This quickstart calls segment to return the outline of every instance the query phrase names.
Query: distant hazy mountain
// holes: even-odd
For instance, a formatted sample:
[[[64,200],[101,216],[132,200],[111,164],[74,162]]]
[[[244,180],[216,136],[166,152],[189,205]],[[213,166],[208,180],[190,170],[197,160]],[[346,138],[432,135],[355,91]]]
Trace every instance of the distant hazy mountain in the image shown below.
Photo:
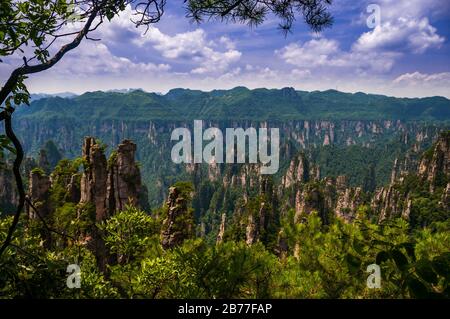
[[[110,93],[108,92],[117,93],[130,93],[134,91],[145,91],[141,88],[129,88],[125,89],[111,89],[104,92]]]
[[[31,101],[33,101],[45,98],[54,97],[71,98],[77,96],[77,94],[70,92],[63,92],[59,93],[52,94],[42,93],[32,93],[30,97],[31,99]]]

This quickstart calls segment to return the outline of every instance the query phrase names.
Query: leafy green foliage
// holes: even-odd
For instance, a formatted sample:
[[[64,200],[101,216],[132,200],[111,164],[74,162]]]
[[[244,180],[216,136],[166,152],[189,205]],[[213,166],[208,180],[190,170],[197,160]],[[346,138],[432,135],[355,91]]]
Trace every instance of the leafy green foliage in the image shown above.
[[[65,245],[60,244],[48,249],[43,247],[38,222],[21,220],[20,232],[1,259],[0,292],[1,297],[82,298],[109,298],[113,297],[134,298],[443,298],[448,298],[450,259],[449,223],[435,223],[435,227],[411,232],[408,224],[400,219],[378,224],[371,223],[362,212],[354,223],[349,224],[335,218],[329,225],[324,225],[318,215],[314,213],[295,223],[292,211],[282,220],[281,227],[287,250],[276,255],[260,241],[250,246],[241,241],[227,240],[220,244],[210,244],[202,239],[187,240],[173,249],[163,250],[159,243],[160,221],[131,206],[104,221],[100,227],[109,254],[117,258],[109,262],[107,275],[99,271],[94,254],[80,241],[67,240]],[[66,266],[73,263],[81,265],[81,289],[68,289],[65,284],[67,277]],[[366,286],[367,266],[375,263],[380,266],[382,279],[380,289],[370,289]],[[2,218],[0,222],[0,240],[4,237],[11,218]]]
[[[7,0],[1,2],[0,9],[0,56],[12,55],[17,50],[23,52],[22,47],[25,45],[32,45],[36,48],[35,53],[39,61],[45,61],[49,54],[45,47],[45,42],[47,35],[55,32],[58,28],[60,22],[66,20],[72,13],[69,6],[69,2],[65,1],[36,0],[28,1],[13,1]]]
[[[90,251],[83,247],[75,245],[58,249],[48,250],[44,248],[36,224],[30,222],[27,229],[21,224],[13,241],[0,259],[0,298],[109,298],[118,296],[117,292],[98,270],[95,262],[95,258]],[[81,280],[82,290],[69,289],[66,285],[67,274],[66,269],[69,264],[79,264],[82,272]],[[11,217],[0,219],[0,241],[4,240],[7,228],[11,222]]]
[[[132,259],[143,255],[152,238],[152,235],[158,234],[158,228],[153,218],[146,213],[131,206],[128,206],[125,210],[116,214],[98,227],[104,232],[104,238],[106,245],[110,248],[111,253],[116,254],[121,262],[128,263]]]

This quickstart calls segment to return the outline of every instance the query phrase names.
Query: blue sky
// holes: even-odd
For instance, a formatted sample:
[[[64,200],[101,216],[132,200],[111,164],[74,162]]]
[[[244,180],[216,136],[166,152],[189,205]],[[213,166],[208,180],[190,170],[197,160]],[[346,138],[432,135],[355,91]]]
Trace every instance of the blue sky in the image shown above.
[[[336,89],[347,92],[359,91],[397,96],[417,97],[437,95],[450,97],[450,0],[375,0],[365,1],[336,0],[330,9],[335,19],[333,27],[319,34],[313,34],[300,19],[286,38],[277,28],[277,20],[270,16],[264,24],[254,29],[241,25],[212,22],[201,24],[192,24],[186,17],[181,1],[169,2],[161,22],[153,26],[144,34],[145,29],[136,29],[130,21],[132,11],[130,7],[110,23],[105,23],[93,36],[101,38],[99,42],[85,41],[74,51],[69,53],[57,66],[46,72],[31,76],[27,83],[32,92],[58,93],[68,91],[79,93],[87,91],[132,88],[140,88],[153,92],[166,92],[172,88],[180,87],[206,90],[230,88],[237,86],[277,88],[289,86],[302,90],[317,90]],[[379,5],[381,12],[381,23],[374,28],[368,28],[366,7],[371,3]],[[0,66],[0,77],[3,82],[12,68],[22,59],[19,55],[6,60]]]

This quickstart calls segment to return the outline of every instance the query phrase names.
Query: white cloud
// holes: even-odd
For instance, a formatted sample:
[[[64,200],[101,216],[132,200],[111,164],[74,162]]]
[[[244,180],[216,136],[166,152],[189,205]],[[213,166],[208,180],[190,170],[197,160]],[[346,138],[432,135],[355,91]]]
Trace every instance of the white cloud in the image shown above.
[[[381,14],[381,24],[373,29],[362,34],[354,45],[354,49],[362,51],[379,50],[391,50],[402,51],[407,50],[416,53],[423,53],[427,50],[433,48],[439,48],[446,39],[437,33],[437,29],[431,25],[430,18],[445,12],[446,8],[450,8],[450,2],[438,0],[411,0],[407,1],[389,0],[380,0],[376,3],[380,6]],[[365,11],[361,16],[361,23],[365,24],[367,16]],[[366,3],[371,3],[371,0]]]
[[[220,43],[224,45],[226,49],[231,50],[235,49],[235,44],[229,37],[225,36],[221,36],[219,40]]]
[[[382,73],[390,71],[398,55],[391,52],[375,52],[363,53],[355,51],[345,51],[341,50],[337,41],[323,38],[319,39],[313,39],[302,44],[292,43],[279,50],[274,52],[286,62],[297,67],[306,68],[325,68],[329,72],[335,71],[342,72],[346,70],[350,73],[365,73],[369,72],[374,73]]]
[[[146,60],[146,55],[151,56],[156,51],[161,55],[155,59],[165,62],[158,67],[162,70],[166,72],[168,63],[172,61],[176,63],[182,62],[184,66],[190,68],[191,74],[216,74],[226,72],[232,65],[240,59],[242,53],[235,49],[235,44],[229,37],[223,36],[217,39],[212,40],[208,40],[206,32],[200,28],[192,31],[180,32],[173,35],[166,34],[156,27],[151,25],[148,29],[142,28],[137,28],[130,20],[135,20],[130,4],[119,15],[113,18],[111,22],[105,23],[95,31],[92,37],[100,38],[106,47],[99,47],[104,50],[108,50],[109,54],[102,56],[104,60],[108,59],[111,61],[98,61],[93,64],[109,63],[116,67],[116,62],[119,62],[118,57],[111,53],[111,48],[115,48],[120,52],[123,50],[117,44],[129,46],[128,54],[134,52],[134,60],[139,61]],[[128,58],[122,58],[124,62],[124,68],[130,65]],[[74,31],[79,25],[72,24],[69,31]],[[149,68],[154,66],[150,63],[145,63],[140,65]],[[152,48],[154,51],[148,51]]]
[[[205,34],[203,30],[199,29],[190,32],[180,33],[172,37],[163,33],[157,27],[150,27],[146,34],[142,34],[140,38],[138,38],[133,41],[138,46],[142,47],[150,43],[157,50],[165,57],[170,59],[174,59],[186,57],[194,57],[200,55],[205,44]]]
[[[413,97],[424,96],[434,96],[432,95],[444,96],[450,99],[450,72],[428,73],[423,73],[416,71],[415,72],[405,73],[400,75],[393,80],[390,85],[390,91],[396,95],[400,95]]]
[[[153,73],[163,73],[170,70],[171,66],[166,63],[155,63],[139,61],[136,59],[131,59],[120,55],[116,55],[112,53],[108,46],[108,40],[112,36],[111,29],[106,28],[103,30],[99,29],[92,37],[101,37],[103,41],[98,42],[84,39],[77,48],[68,52],[56,65],[47,71],[38,76],[44,76],[48,74],[59,77],[64,77],[71,80],[76,77],[85,78],[99,75],[103,76],[107,75],[118,76],[125,78],[133,74],[149,72]],[[23,63],[22,59],[18,56],[8,56],[0,66],[0,78],[6,77],[15,68],[19,66]],[[52,46],[50,56],[54,55],[62,46],[70,41],[71,37],[64,37],[56,40]],[[78,31],[83,25],[79,22],[66,25],[59,33],[64,33]],[[123,18],[119,24],[118,19],[113,23],[121,25],[126,25]],[[28,46],[25,56],[29,56],[33,54],[27,54],[32,48]],[[36,58],[31,64],[37,63]]]
[[[224,52],[218,52],[211,49],[212,48],[205,47],[203,53],[205,54],[201,56],[194,57],[193,60],[198,62],[201,66],[190,71],[195,74],[202,74],[207,73],[222,72],[228,69],[229,65],[239,60],[241,56],[240,52],[235,50],[231,50]]]
[[[444,13],[446,9],[450,8],[450,3],[440,0],[410,0],[406,1],[396,0],[379,0],[375,2],[380,5],[381,9],[382,20],[391,21],[401,17],[413,19],[415,18],[439,14]],[[367,0],[367,3],[374,3],[373,0]]]
[[[450,87],[450,72],[444,72],[440,73],[428,74],[421,73],[416,71],[412,73],[406,73],[399,76],[392,82],[396,84],[401,84],[417,86],[426,85],[433,85],[431,86],[438,85],[444,87]]]
[[[292,43],[284,47],[282,50],[276,51],[277,54],[288,63],[300,67],[323,66],[333,64],[333,55],[339,51],[337,41],[322,38],[317,40],[313,39],[301,45],[296,43]]]
[[[293,69],[291,72],[292,76],[296,77],[297,78],[307,78],[311,76],[311,71],[307,69],[303,70],[304,69]]]
[[[234,48],[234,44],[228,37],[221,37],[218,42],[211,41],[207,41],[206,33],[201,28],[194,31],[179,33],[172,36],[163,33],[155,27],[150,27],[147,33],[143,35],[139,38],[134,40],[135,44],[141,47],[150,44],[164,57],[168,59],[181,59],[188,60],[198,65],[190,71],[194,74],[216,73],[226,71],[230,65],[238,61],[241,57],[242,53]],[[225,49],[224,51],[220,51],[213,48],[219,46],[219,42]]]
[[[429,24],[428,18],[414,19],[399,17],[397,20],[385,22],[376,27],[371,31],[363,33],[356,42],[353,48],[358,51],[391,50],[398,50],[407,47],[415,53],[423,53],[429,48],[439,48],[445,40],[445,38],[437,34],[435,28]]]
[[[381,25],[369,31],[362,33],[348,50],[343,50],[337,40],[320,37],[301,43],[292,43],[274,52],[287,63],[296,67],[301,71],[308,70],[316,76],[332,78],[339,82],[345,79],[359,79],[389,74],[393,69],[397,61],[406,54],[410,53],[421,54],[432,48],[440,48],[445,41],[444,37],[438,34],[437,29],[431,25],[430,20],[433,17],[445,7],[450,7],[450,2],[443,4],[437,0],[421,0],[401,1],[395,0],[380,0],[376,3],[381,7]],[[364,11],[361,15],[361,23],[365,24],[368,13]],[[365,5],[374,2],[366,0]]]
[[[222,36],[218,39],[214,40],[208,40],[206,32],[199,28],[193,31],[181,32],[171,35],[164,33],[155,26],[150,26],[144,34],[141,29],[135,28],[129,19],[133,19],[131,7],[128,5],[126,9],[119,17],[115,18],[107,29],[101,31],[106,39],[113,39],[118,34],[129,32],[132,38],[130,42],[134,45],[141,49],[146,49],[149,45],[158,52],[167,60],[173,60],[177,62],[183,61],[187,65],[192,65],[191,74],[214,74],[227,71],[233,63],[237,62],[243,54],[235,48],[235,44],[228,36]]]
[[[239,67],[237,67],[224,74],[220,76],[220,80],[231,80],[235,79],[242,74],[242,69]]]
[[[113,55],[105,44],[96,42],[85,42],[77,48],[76,52],[70,53],[57,65],[51,70],[53,70],[61,75],[72,75],[83,76],[112,74],[113,75],[120,75],[133,74],[139,72],[165,72],[171,69],[168,64],[158,64],[139,62],[134,62],[127,58]]]

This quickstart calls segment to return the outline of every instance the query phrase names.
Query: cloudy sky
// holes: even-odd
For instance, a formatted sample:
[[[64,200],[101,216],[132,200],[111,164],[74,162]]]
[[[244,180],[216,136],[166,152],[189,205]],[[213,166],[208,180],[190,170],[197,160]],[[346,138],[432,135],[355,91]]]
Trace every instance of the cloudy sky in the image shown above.
[[[346,92],[355,92],[359,91],[397,96],[417,97],[438,95],[450,97],[450,0],[373,0],[367,1],[335,0],[331,10],[335,20],[333,27],[319,34],[312,33],[300,20],[294,25],[293,32],[286,37],[277,29],[278,21],[270,17],[263,25],[253,29],[246,26],[216,22],[193,24],[187,19],[181,1],[170,1],[161,22],[153,26],[144,34],[145,29],[136,29],[130,21],[131,7],[124,11],[110,23],[106,23],[93,35],[102,41],[85,41],[75,50],[66,55],[60,63],[50,70],[31,76],[27,83],[31,92],[55,93],[68,91],[78,93],[89,91],[131,88],[142,88],[147,91],[164,93],[173,88],[179,87],[206,90],[231,88],[237,86],[277,88],[289,86],[302,90],[318,90],[335,89]],[[381,10],[381,23],[374,28],[368,27],[366,19],[370,16],[366,9],[370,3],[378,4]],[[4,60],[0,65],[0,80],[4,82],[12,68],[22,59],[21,55]]]

